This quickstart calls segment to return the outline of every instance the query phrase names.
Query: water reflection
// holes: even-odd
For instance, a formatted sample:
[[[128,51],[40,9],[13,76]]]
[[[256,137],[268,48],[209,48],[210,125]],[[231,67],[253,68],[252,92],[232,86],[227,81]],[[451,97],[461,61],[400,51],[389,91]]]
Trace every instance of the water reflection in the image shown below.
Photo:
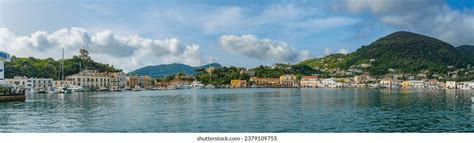
[[[225,89],[203,90],[176,90],[108,93],[104,92],[94,92],[67,94],[43,94],[27,95],[27,102],[18,102],[0,103],[0,132],[453,132],[474,132],[474,108],[470,100],[473,91],[451,90],[417,90],[395,89],[356,89],[306,88],[304,89]]]

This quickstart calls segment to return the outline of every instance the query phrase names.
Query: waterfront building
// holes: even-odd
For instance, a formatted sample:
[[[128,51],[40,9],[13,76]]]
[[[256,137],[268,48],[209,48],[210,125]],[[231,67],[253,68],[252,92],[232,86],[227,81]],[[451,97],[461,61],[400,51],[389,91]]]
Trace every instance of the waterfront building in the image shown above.
[[[247,81],[245,80],[231,80],[231,87],[234,88],[243,88],[247,86]]]
[[[111,77],[106,73],[102,73],[97,70],[84,70],[80,72],[79,73],[68,76],[67,76],[65,81],[66,81],[71,84],[69,85],[80,86],[89,89],[95,89],[106,88],[110,88],[111,84],[110,85],[111,79]]]
[[[385,79],[380,80],[380,87],[388,88],[392,88],[393,83],[392,79],[387,78]]]
[[[4,72],[4,64],[5,62],[9,62],[11,61],[11,57],[10,54],[6,53],[7,52],[0,51],[0,84],[5,84],[6,82],[5,83]]]
[[[401,85],[402,88],[410,88],[410,82],[408,81],[403,81]]]
[[[129,88],[133,88],[137,86],[143,88],[149,87],[152,86],[152,78],[149,76],[129,76],[127,80]]]
[[[280,85],[283,87],[297,87],[299,86],[295,75],[285,74],[287,75],[281,75],[279,78]]]
[[[319,76],[304,76],[301,78],[300,85],[302,87],[314,87],[312,88],[318,87],[319,81]]]
[[[438,89],[444,87],[439,84],[442,82],[437,81],[439,80],[433,79],[431,80],[430,80],[425,83],[425,87],[431,89]]]
[[[72,81],[66,81],[58,80],[54,80],[53,83],[53,87],[58,88],[68,87],[69,86],[74,85],[74,82]]]
[[[457,88],[462,89],[474,89],[474,82],[472,81],[468,82],[458,82],[457,87]]]
[[[12,79],[7,79],[5,80],[6,84],[9,84],[13,86],[26,88],[31,89],[35,89],[40,88],[45,89],[53,86],[53,79],[49,78],[31,78],[19,76],[16,76]]]
[[[254,85],[261,86],[270,86],[274,87],[275,86],[279,86],[280,82],[278,78],[265,78],[251,77],[250,79],[250,83],[251,81]]]
[[[332,78],[329,78],[321,80],[320,88],[321,87],[337,87],[337,82]]]
[[[409,88],[424,88],[425,86],[424,82],[425,83],[423,80],[412,80],[408,81],[409,83]]]
[[[448,89],[456,89],[457,87],[457,82],[455,81],[446,81],[446,86],[444,86]]]
[[[125,73],[121,72],[114,72],[116,73],[112,73],[110,74],[111,80],[111,86],[115,86],[121,88],[123,88],[127,86],[127,75]]]

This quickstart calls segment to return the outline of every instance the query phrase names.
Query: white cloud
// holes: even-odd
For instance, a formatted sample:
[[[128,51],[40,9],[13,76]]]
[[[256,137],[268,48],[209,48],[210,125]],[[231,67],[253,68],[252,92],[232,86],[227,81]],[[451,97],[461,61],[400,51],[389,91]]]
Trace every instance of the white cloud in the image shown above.
[[[221,48],[226,51],[231,52],[236,52],[243,55],[254,58],[264,61],[287,62],[294,62],[300,60],[302,60],[313,57],[308,51],[303,51],[299,52],[289,47],[287,43],[268,39],[259,39],[253,35],[248,34],[246,35],[240,35],[242,36],[234,35],[224,35],[219,38],[219,43]]]
[[[46,58],[50,57],[60,59],[62,48],[64,48],[66,58],[78,54],[79,49],[84,48],[89,50],[92,58],[102,62],[111,64],[126,71],[134,70],[143,66],[152,64],[171,63],[182,63],[196,66],[205,63],[203,59],[198,45],[183,45],[178,39],[174,38],[161,40],[149,39],[137,36],[119,36],[109,31],[105,31],[93,33],[89,33],[85,29],[72,27],[58,30],[50,34],[43,31],[38,31],[33,33],[29,36],[17,36],[6,28],[0,28],[0,50],[5,51],[13,55],[24,57],[29,57]]]
[[[368,11],[374,15],[382,22],[387,25],[392,26],[398,29],[408,30],[425,34],[439,38],[455,45],[470,44],[474,44],[474,21],[474,12],[467,10],[458,10],[450,8],[446,1],[442,0],[408,0],[404,1],[396,0],[346,0],[346,6],[349,11],[359,13],[359,12]]]
[[[324,56],[326,56],[332,54],[332,52],[330,48],[325,48],[324,51]]]
[[[341,49],[340,49],[338,53],[344,54],[348,54],[349,52],[347,49],[343,48]]]

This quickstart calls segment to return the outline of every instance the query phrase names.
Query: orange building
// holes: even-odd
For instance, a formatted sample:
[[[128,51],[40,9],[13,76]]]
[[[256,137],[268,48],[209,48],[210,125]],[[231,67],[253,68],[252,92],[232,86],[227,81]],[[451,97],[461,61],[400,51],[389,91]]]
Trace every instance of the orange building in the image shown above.
[[[234,88],[243,88],[247,86],[247,81],[245,80],[231,80],[231,87]]]

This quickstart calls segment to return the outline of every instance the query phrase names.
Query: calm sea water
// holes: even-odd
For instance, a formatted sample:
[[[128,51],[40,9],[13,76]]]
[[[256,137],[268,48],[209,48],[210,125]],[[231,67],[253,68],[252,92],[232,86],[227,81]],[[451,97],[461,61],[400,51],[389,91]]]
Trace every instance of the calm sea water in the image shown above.
[[[53,95],[43,94],[27,95],[27,102],[18,102],[0,103],[0,132],[474,132],[474,108],[469,97],[474,96],[474,91],[436,90],[404,90],[372,89],[319,89],[220,89],[174,90],[130,92],[114,92],[78,93],[62,95]]]

